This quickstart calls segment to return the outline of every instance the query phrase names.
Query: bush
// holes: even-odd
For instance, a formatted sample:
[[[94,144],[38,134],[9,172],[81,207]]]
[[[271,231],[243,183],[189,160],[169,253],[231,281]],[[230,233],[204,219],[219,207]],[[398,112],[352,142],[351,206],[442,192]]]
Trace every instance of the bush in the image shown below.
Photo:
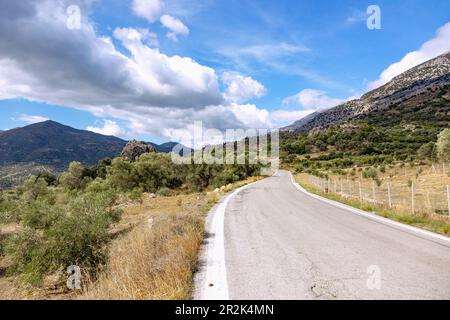
[[[11,271],[23,274],[26,281],[34,285],[39,284],[46,274],[74,265],[94,271],[99,265],[106,262],[105,244],[109,241],[108,228],[110,224],[119,220],[121,212],[111,208],[114,197],[109,193],[86,193],[72,199],[66,204],[50,204],[44,200],[28,204],[28,210],[22,222],[23,228],[11,237],[7,244],[6,249],[12,261]]]
[[[230,169],[225,169],[219,173],[213,178],[212,182],[212,186],[215,187],[219,187],[223,186],[227,184],[233,183],[239,180],[239,176],[237,175],[233,169],[229,168]]]
[[[436,145],[437,153],[439,160],[443,162],[450,162],[450,129],[446,128],[439,133],[438,138]]]
[[[378,173],[376,169],[371,167],[363,172],[363,177],[367,179],[370,178],[374,179],[374,180],[378,179]]]
[[[168,196],[170,196],[172,192],[171,191],[170,189],[166,187],[163,187],[159,189],[156,193],[157,195],[165,197]]]

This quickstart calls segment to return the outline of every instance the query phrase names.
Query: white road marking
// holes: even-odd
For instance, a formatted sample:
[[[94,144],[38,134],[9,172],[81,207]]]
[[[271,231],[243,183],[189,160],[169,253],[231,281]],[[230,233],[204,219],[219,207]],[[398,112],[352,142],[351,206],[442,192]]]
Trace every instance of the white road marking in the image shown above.
[[[254,183],[238,188],[230,194],[219,204],[212,217],[211,227],[209,231],[212,235],[212,240],[207,246],[207,258],[206,273],[202,289],[200,295],[200,300],[229,300],[229,296],[227,279],[225,259],[224,229],[225,211],[230,199]]]
[[[433,240],[437,240],[438,242],[446,245],[450,245],[450,238],[442,235],[404,224],[361,210],[326,198],[320,196],[309,192],[302,187],[295,181],[293,176],[291,172],[289,172],[291,179],[292,184],[300,191],[312,197],[335,206],[375,221],[380,222],[384,224],[392,226],[398,229],[402,229],[410,232],[422,235]]]

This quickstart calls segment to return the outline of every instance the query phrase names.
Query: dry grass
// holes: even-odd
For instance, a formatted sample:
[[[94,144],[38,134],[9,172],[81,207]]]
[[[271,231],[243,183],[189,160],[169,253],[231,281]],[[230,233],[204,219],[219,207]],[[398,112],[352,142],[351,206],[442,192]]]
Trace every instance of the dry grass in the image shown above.
[[[446,235],[450,235],[450,219],[448,215],[441,215],[422,212],[417,212],[416,214],[412,214],[410,208],[399,205],[388,208],[384,202],[363,201],[360,201],[356,191],[354,197],[342,196],[338,193],[333,193],[333,187],[330,187],[329,192],[325,192],[310,182],[310,176],[304,173],[295,175],[296,181],[309,191],[322,196],[366,211],[373,212],[383,217],[403,223],[422,228],[431,231]],[[405,197],[409,195],[406,193]]]
[[[203,240],[205,215],[209,210],[225,193],[243,185],[256,181],[261,177],[251,177],[246,180],[225,186],[216,192],[192,194],[182,194],[166,197],[155,197],[145,194],[141,202],[123,202],[120,206],[125,210],[120,222],[112,226],[110,232],[113,239],[110,245],[109,262],[97,275],[96,279],[90,279],[87,275],[83,275],[83,288],[81,292],[74,292],[66,289],[64,272],[46,278],[42,287],[38,288],[25,286],[18,276],[6,276],[4,271],[8,264],[7,258],[0,255],[0,300],[9,299],[155,299],[191,299],[193,275],[196,271],[199,249]],[[0,225],[0,229],[3,234],[14,232],[19,226],[15,225]]]
[[[193,274],[196,270],[199,250],[203,239],[205,214],[224,193],[242,185],[256,181],[259,177],[255,177],[224,187],[218,192],[210,192],[206,194],[182,195],[170,197],[146,198],[141,205],[136,205],[126,208],[122,226],[117,230],[126,230],[125,225],[136,225],[133,229],[117,238],[112,244],[108,266],[100,275],[97,280],[86,283],[84,291],[78,298],[83,299],[191,299]]]

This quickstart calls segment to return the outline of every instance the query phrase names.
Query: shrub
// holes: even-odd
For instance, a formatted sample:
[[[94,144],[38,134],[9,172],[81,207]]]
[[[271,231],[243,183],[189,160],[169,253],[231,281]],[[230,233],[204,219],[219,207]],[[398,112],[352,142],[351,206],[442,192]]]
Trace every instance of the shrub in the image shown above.
[[[376,169],[372,167],[363,172],[363,177],[369,179],[367,178],[371,178],[375,180],[378,179],[378,173]]]
[[[73,198],[66,205],[50,204],[45,201],[38,201],[34,203],[26,204],[29,208],[22,222],[23,228],[11,237],[7,244],[6,249],[12,261],[11,271],[23,274],[26,281],[34,285],[39,284],[46,274],[75,265],[94,271],[98,265],[106,262],[105,244],[109,241],[108,228],[112,222],[118,221],[121,212],[111,207],[114,198],[111,193],[104,192],[102,193],[85,193]]]
[[[156,193],[157,195],[167,197],[165,196],[170,196],[172,192],[171,191],[170,189],[166,187],[163,187],[159,189]]]
[[[232,183],[233,183],[239,180],[239,176],[235,173],[233,169],[229,168],[230,169],[225,169],[219,173],[213,178],[212,182],[212,186],[215,187],[220,187],[227,184]]]
[[[438,138],[436,145],[437,153],[439,160],[443,162],[450,162],[450,129],[446,128],[439,133]]]

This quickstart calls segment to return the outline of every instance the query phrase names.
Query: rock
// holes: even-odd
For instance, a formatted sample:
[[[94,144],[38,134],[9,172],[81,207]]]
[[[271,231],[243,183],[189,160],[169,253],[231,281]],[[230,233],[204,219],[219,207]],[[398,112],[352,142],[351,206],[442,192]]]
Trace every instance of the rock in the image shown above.
[[[220,190],[221,189],[217,188],[213,191],[216,193],[220,192]]]
[[[151,193],[147,196],[150,198],[155,198],[156,197],[155,193]]]
[[[156,152],[156,149],[151,145],[142,141],[139,141],[133,140],[128,142],[124,148],[121,153],[121,157],[125,159],[125,160],[129,160],[134,161],[138,157],[143,154],[152,152]]]

